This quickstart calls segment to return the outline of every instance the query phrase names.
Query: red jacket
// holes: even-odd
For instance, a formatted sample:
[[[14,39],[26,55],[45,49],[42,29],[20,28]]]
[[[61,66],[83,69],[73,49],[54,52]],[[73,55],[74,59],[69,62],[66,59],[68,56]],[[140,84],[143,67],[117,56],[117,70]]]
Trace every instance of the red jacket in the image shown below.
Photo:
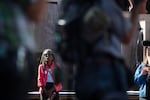
[[[45,87],[46,86],[46,82],[48,77],[48,73],[44,73],[44,67],[41,63],[38,68],[38,79],[37,86],[40,87],[44,86]],[[60,83],[56,85],[56,91],[58,91],[62,90],[62,83]],[[57,66],[53,63],[51,66],[46,65],[46,67],[50,68],[52,72],[53,72],[55,67]],[[52,73],[52,76],[55,84],[55,77],[54,73]],[[59,67],[60,67],[58,64],[56,65]]]

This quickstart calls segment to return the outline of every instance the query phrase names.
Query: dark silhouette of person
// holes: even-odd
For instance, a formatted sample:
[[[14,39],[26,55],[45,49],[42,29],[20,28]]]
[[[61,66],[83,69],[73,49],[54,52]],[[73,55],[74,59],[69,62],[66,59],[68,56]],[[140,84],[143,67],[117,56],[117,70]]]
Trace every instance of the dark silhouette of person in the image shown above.
[[[0,84],[1,86],[1,91],[0,98],[6,100],[11,100],[9,99],[18,100],[27,100],[28,98],[27,93],[29,88],[30,89],[33,81],[32,81],[34,77],[35,73],[34,73],[36,69],[34,61],[34,55],[36,48],[36,43],[35,43],[33,35],[31,31],[30,23],[34,22],[35,23],[39,22],[42,18],[45,7],[46,4],[44,0],[35,0],[35,3],[31,0],[1,0],[0,3],[0,60],[1,66],[0,75],[2,80]]]
[[[63,13],[60,15],[60,19],[58,21],[58,28],[57,33],[59,37],[57,37],[58,51],[64,61],[69,63],[76,64],[77,68],[75,88],[76,94],[79,100],[120,100],[125,99],[123,100],[128,100],[128,96],[127,96],[126,92],[128,88],[128,81],[126,67],[123,56],[121,53],[121,43],[125,44],[129,44],[133,38],[136,34],[138,29],[138,14],[145,12],[144,6],[145,0],[140,0],[136,2],[132,11],[131,12],[131,17],[128,19],[123,16],[122,9],[118,5],[115,0],[62,0],[62,9]]]

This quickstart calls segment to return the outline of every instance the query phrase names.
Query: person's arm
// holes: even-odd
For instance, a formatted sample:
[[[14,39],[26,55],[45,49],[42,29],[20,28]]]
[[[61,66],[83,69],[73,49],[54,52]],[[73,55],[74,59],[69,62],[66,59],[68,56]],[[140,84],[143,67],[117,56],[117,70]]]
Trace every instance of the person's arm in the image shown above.
[[[26,13],[27,13],[27,17],[28,17],[30,21],[38,22],[41,21],[41,20],[43,17],[45,13],[46,7],[47,9],[47,4],[46,0],[31,0],[36,2],[31,3],[27,8]]]
[[[122,41],[124,44],[128,44],[132,42],[131,41],[137,32],[138,31],[139,23],[139,19],[138,15],[141,14],[145,14],[146,10],[146,5],[145,5],[147,1],[148,0],[143,0],[138,4],[133,6],[133,9],[131,10],[131,14],[130,18],[132,25],[130,32],[124,37]]]
[[[12,0],[12,2],[13,2],[19,6],[22,10],[26,16],[29,20],[35,22],[39,22],[42,18],[44,14],[45,8],[47,7],[47,3],[46,0]]]
[[[42,93],[43,93],[44,87],[43,79],[43,75],[41,71],[42,70],[42,66],[40,65],[39,64],[38,71],[38,78],[37,85],[39,88],[39,92]]]

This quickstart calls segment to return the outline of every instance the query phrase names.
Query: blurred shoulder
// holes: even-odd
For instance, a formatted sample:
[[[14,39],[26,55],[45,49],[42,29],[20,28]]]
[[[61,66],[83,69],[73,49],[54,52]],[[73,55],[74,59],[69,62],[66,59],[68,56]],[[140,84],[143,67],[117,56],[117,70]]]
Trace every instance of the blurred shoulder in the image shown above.
[[[61,67],[60,63],[56,63],[56,67]]]

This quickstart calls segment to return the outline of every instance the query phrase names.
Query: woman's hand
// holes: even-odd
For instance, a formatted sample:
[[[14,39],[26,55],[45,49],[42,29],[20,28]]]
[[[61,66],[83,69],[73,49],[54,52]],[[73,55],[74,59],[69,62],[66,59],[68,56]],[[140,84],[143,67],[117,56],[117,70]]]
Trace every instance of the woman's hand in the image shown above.
[[[147,75],[148,73],[149,71],[150,73],[150,68],[146,67],[145,66],[142,70],[142,75]]]
[[[45,90],[45,88],[44,87],[40,87],[39,90],[40,94],[42,94]]]

